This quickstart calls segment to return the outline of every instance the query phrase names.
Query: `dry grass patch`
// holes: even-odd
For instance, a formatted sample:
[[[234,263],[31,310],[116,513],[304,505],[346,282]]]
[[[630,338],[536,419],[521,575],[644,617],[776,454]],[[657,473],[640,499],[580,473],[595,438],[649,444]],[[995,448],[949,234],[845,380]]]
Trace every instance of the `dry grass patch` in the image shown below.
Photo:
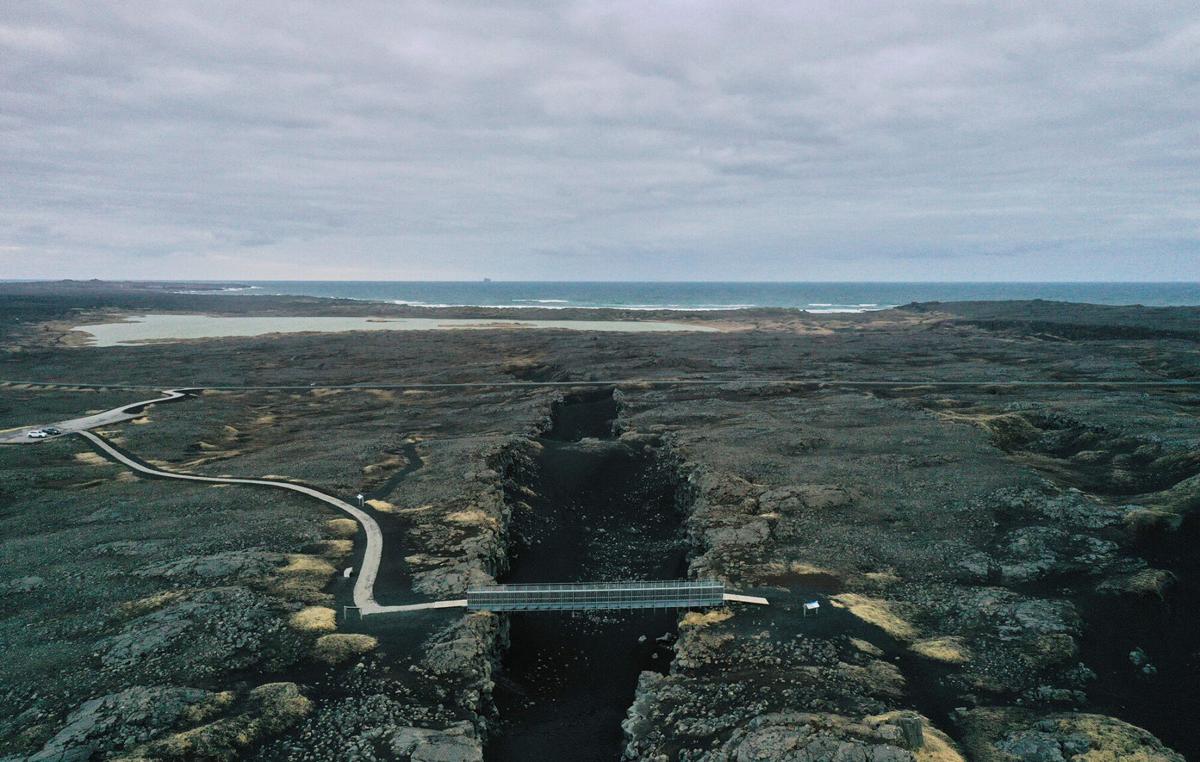
[[[250,690],[247,710],[234,715],[221,717],[205,724],[172,734],[126,753],[119,758],[127,761],[153,759],[237,759],[246,757],[248,748],[264,737],[279,733],[291,726],[311,711],[312,704],[294,683],[269,683]],[[225,692],[199,706],[204,710],[195,713],[191,707],[183,716],[188,723],[204,722],[233,703],[234,695],[230,692]]]
[[[289,623],[294,629],[311,632],[329,632],[336,629],[336,614],[333,609],[321,606],[309,606],[293,614],[290,618]]]
[[[282,574],[317,574],[330,575],[335,572],[335,568],[326,560],[317,556],[302,554],[293,554],[288,557],[288,565],[278,571]]]
[[[1060,736],[1082,737],[1084,750],[1069,757],[1074,762],[1183,762],[1183,757],[1167,748],[1149,732],[1111,716],[1082,713],[1059,714],[1032,718],[1025,709],[977,708],[967,712],[963,725],[963,743],[974,759],[990,762],[1013,760],[1013,756],[997,748],[1000,742],[1012,738],[1019,732],[1032,729]]]
[[[365,501],[368,506],[380,512],[389,513],[395,510],[395,505],[387,501],[379,499],[370,499]]]
[[[966,762],[955,744],[947,734],[927,724],[923,730],[923,737],[924,743],[921,748],[913,751],[916,762]]]
[[[289,600],[313,604],[329,602],[333,597],[323,591],[337,570],[328,560],[317,556],[301,554],[288,555],[288,564],[277,571],[269,582],[273,592]]]
[[[192,469],[210,463],[233,458],[241,454],[241,450],[217,450],[206,456],[202,456],[180,464],[179,469]]]
[[[120,604],[119,611],[126,616],[135,617],[151,612],[180,599],[185,595],[182,591],[171,590],[158,593],[132,601]]]
[[[860,652],[876,657],[880,657],[884,655],[884,651],[873,644],[865,640],[857,638],[851,638],[850,643]]]
[[[917,762],[965,762],[965,759],[953,741],[944,733],[936,728],[922,715],[916,715],[921,722],[923,743],[921,747],[911,751]],[[870,724],[894,723],[904,715],[913,716],[910,712],[894,711],[883,714],[865,718]]]
[[[703,627],[722,622],[732,618],[733,612],[727,608],[715,609],[704,612],[688,612],[680,621],[680,626],[685,627]]]
[[[1176,531],[1182,523],[1182,515],[1157,508],[1141,508],[1132,510],[1125,514],[1124,519],[1125,523],[1129,529],[1137,533],[1143,533],[1165,531]]]
[[[963,423],[980,427],[987,433],[993,445],[1007,452],[1024,449],[1042,435],[1042,431],[1022,414],[1013,412],[996,413],[965,411],[943,411],[936,414],[940,419],[951,422]]]
[[[151,419],[148,415],[144,415],[133,419],[129,422],[135,425],[145,425],[151,423]]]
[[[425,504],[423,505],[411,508],[398,509],[394,509],[394,512],[402,514],[409,514],[426,512],[432,510],[434,506],[431,504]]]
[[[948,664],[963,664],[971,658],[970,652],[959,637],[942,637],[919,641],[910,646],[911,650],[924,657],[932,660]]]
[[[336,665],[354,657],[367,653],[377,647],[378,643],[377,639],[369,635],[353,633],[336,633],[322,636],[317,639],[314,649],[314,655],[320,660],[332,665]]]
[[[1163,599],[1168,588],[1172,586],[1177,580],[1177,576],[1166,570],[1147,568],[1129,575],[1112,578],[1104,581],[1097,586],[1097,591],[1102,593],[1132,595],[1137,596],[1153,596]]]
[[[266,733],[276,733],[292,725],[299,719],[309,713],[312,707],[311,701],[302,694],[297,684],[289,682],[278,682],[260,685],[250,692],[250,698],[259,705],[259,721]]]
[[[798,575],[811,575],[836,576],[836,573],[828,568],[816,566],[808,563],[798,561],[794,561],[788,566],[790,573]]]
[[[95,466],[113,465],[106,459],[97,453],[88,451],[74,454],[74,459],[78,462],[86,465]]]
[[[918,635],[918,629],[898,613],[898,605],[889,601],[871,598],[856,593],[843,593],[830,598],[832,604],[846,609],[854,616],[881,629],[893,638],[903,641],[913,641]]]
[[[185,709],[182,716],[186,722],[202,722],[223,711],[234,703],[235,695],[233,691],[220,691],[200,703],[189,706]]]
[[[325,521],[330,534],[340,538],[352,538],[356,536],[358,531],[358,523],[352,520],[344,518],[338,518]]]
[[[490,516],[483,511],[478,509],[470,509],[466,510],[453,512],[446,516],[446,521],[463,526],[496,526],[496,519]]]
[[[318,552],[323,556],[331,558],[339,559],[352,553],[353,549],[353,541],[346,539],[334,539],[320,541],[314,544]]]
[[[395,394],[393,391],[384,389],[367,389],[366,393],[380,401],[395,401]]]
[[[1174,762],[1178,757],[1163,748],[1151,734],[1143,729],[1113,717],[1094,714],[1079,714],[1075,715],[1061,715],[1054,720],[1058,732],[1062,734],[1083,734],[1090,740],[1092,749],[1072,759],[1081,762]]]
[[[426,566],[437,566],[446,563],[449,559],[422,553],[418,553],[404,557],[405,562],[413,566],[425,567]]]
[[[898,575],[891,571],[882,571],[878,572],[869,572],[862,575],[866,580],[878,587],[888,587],[899,583],[901,579]]]

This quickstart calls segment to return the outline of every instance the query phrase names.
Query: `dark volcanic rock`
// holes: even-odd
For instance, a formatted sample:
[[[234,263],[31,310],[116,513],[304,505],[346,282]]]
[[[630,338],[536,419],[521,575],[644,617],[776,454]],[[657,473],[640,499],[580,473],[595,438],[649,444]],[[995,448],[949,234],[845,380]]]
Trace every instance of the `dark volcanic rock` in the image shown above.
[[[95,756],[132,748],[166,732],[190,712],[217,699],[216,694],[193,688],[158,686],[136,686],[118,693],[90,700],[82,705],[67,717],[65,727],[47,743],[41,751],[29,758],[31,762],[82,762]]]

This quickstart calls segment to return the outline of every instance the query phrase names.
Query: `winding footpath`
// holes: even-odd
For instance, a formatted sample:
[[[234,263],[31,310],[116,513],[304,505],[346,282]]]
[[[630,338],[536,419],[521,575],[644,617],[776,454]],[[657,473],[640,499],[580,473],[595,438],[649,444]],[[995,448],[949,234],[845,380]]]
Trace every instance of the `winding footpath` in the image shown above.
[[[439,389],[510,388],[625,386],[644,387],[685,386],[770,385],[785,387],[852,388],[898,388],[921,387],[978,388],[1009,387],[1034,388],[1146,388],[1151,389],[1200,387],[1200,379],[1153,378],[1131,379],[1015,379],[1011,378],[942,380],[916,378],[906,379],[851,379],[828,377],[796,377],[788,378],[744,376],[737,378],[641,378],[541,381],[397,382],[367,382],[343,384],[265,385],[216,385],[206,384],[187,387],[188,391],[246,392],[261,391],[368,390],[435,390]],[[121,390],[153,390],[161,387],[142,384],[53,382],[0,379],[0,385],[46,388]]]
[[[170,389],[162,391],[163,397],[131,403],[92,415],[61,421],[54,424],[63,434],[78,433],[94,428],[119,423],[137,418],[144,414],[144,408],[154,404],[171,402],[185,398],[189,395],[187,391],[178,389]],[[0,433],[0,444],[32,444],[44,441],[27,437],[26,432],[33,428],[26,426],[7,432]]]
[[[81,430],[76,432],[113,459],[133,470],[156,477],[196,482],[263,486],[292,491],[317,499],[351,516],[363,527],[366,537],[366,546],[360,570],[353,589],[353,601],[362,616],[446,608],[465,607],[468,602],[464,599],[389,606],[381,605],[374,599],[374,586],[382,556],[383,544],[381,531],[376,521],[366,512],[338,498],[313,488],[289,482],[249,478],[204,476],[167,471],[151,467],[131,458],[102,437],[89,431]]]
[[[205,476],[167,471],[153,467],[132,458],[89,429],[120,423],[142,416],[146,407],[156,404],[176,401],[188,397],[191,390],[171,389],[162,391],[162,397],[130,403],[97,414],[56,422],[55,426],[65,435],[79,434],[112,459],[133,470],[155,477],[185,481],[263,486],[287,490],[315,498],[349,515],[363,528],[366,538],[366,548],[353,591],[353,601],[361,616],[458,607],[465,607],[468,602],[464,599],[389,606],[381,605],[374,599],[374,586],[382,556],[382,533],[376,521],[368,513],[336,497],[317,489],[294,483],[264,479]],[[25,433],[33,427],[22,427],[0,435],[0,444],[36,444],[47,440],[28,438]]]

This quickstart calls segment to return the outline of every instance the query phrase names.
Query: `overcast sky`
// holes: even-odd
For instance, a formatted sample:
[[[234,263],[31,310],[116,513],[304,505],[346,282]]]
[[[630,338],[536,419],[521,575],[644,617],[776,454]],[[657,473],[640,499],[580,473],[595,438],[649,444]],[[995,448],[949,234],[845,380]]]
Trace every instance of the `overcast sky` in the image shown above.
[[[14,2],[0,3],[0,277],[99,277],[250,279],[948,280],[1200,280],[1200,4],[1187,2],[787,2],[295,2]]]

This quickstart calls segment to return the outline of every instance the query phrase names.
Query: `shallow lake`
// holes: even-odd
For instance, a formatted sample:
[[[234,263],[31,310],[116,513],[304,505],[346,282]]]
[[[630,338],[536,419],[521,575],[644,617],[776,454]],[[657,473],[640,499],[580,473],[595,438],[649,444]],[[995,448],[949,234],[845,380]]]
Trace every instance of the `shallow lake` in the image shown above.
[[[467,329],[475,330],[492,328],[555,329],[619,332],[712,332],[718,330],[709,326],[681,323],[651,321],[539,320],[337,317],[258,317],[163,314],[149,314],[122,322],[75,326],[73,330],[91,334],[94,346],[105,347],[129,344],[203,338],[256,336],[272,333],[372,331],[384,330],[401,331]]]

